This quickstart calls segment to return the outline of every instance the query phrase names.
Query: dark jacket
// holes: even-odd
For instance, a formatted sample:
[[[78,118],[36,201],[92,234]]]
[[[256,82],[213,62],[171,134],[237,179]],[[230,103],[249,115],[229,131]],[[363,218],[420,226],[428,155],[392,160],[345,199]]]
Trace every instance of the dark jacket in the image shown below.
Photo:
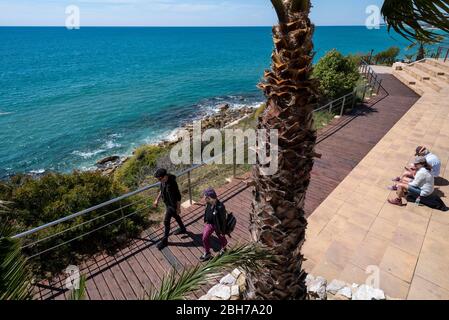
[[[224,204],[217,200],[215,206],[208,204],[206,206],[204,217],[204,222],[208,224],[210,224],[214,226],[217,233],[225,235],[226,223],[226,210]]]
[[[176,176],[170,174],[166,183],[161,183],[160,189],[163,201],[167,207],[176,208],[177,208],[177,202],[181,202],[181,193],[180,193],[178,185],[176,181]]]

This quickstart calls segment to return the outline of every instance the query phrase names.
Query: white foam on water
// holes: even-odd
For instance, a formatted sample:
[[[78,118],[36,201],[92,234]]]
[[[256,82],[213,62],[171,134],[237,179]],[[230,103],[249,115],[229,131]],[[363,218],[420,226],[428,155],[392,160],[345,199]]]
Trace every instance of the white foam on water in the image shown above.
[[[42,174],[46,172],[46,170],[44,169],[40,169],[36,170],[31,170],[30,173],[33,174]]]
[[[97,150],[84,152],[80,151],[77,150],[72,152],[72,154],[83,158],[84,159],[89,159],[97,155],[98,154],[105,152],[107,150],[99,149]]]

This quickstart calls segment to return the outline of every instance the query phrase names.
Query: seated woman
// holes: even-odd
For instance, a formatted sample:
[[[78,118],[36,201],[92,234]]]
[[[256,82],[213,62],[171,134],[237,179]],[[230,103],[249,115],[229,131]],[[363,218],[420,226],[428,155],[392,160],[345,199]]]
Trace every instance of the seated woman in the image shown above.
[[[419,156],[415,159],[414,165],[416,169],[416,173],[413,180],[409,182],[402,181],[396,184],[397,194],[397,198],[393,200],[389,199],[388,202],[394,205],[403,206],[402,199],[408,194],[409,194],[419,199],[422,197],[427,197],[431,195],[434,191],[434,178],[431,173],[431,166],[427,162],[425,157]]]

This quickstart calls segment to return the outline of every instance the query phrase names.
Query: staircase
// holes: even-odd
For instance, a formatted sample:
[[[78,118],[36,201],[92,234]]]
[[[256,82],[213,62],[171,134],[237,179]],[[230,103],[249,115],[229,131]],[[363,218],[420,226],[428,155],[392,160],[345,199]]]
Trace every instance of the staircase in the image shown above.
[[[400,63],[395,63],[393,66],[393,75],[421,96],[427,93],[432,94],[437,94],[449,87],[449,60],[445,61],[441,59],[433,59],[427,58],[410,64]]]

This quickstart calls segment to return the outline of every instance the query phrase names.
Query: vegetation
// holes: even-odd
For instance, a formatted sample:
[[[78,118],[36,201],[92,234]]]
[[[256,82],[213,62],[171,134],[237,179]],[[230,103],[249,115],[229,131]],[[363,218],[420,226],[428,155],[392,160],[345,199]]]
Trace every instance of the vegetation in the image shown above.
[[[224,269],[239,267],[249,271],[256,272],[260,270],[263,262],[269,264],[273,258],[270,253],[256,245],[249,245],[247,246],[240,246],[229,250],[222,255],[218,255],[204,264],[200,264],[188,269],[184,269],[179,273],[174,269],[164,278],[158,291],[151,290],[148,298],[151,300],[184,300],[190,294],[197,290],[202,286],[207,284],[212,280],[218,277]]]
[[[359,63],[358,65],[354,56],[343,56],[341,53],[334,49],[329,52],[317,62],[312,73],[313,77],[319,81],[319,87],[320,95],[330,100],[333,100],[351,92],[356,85],[360,77],[358,69]]]
[[[20,241],[9,238],[13,233],[12,226],[4,220],[0,227],[0,300],[26,300],[31,298],[30,290],[31,274],[27,266],[26,258],[22,255],[20,247],[21,247]],[[6,211],[5,207],[2,208]]]
[[[439,35],[428,27],[434,27],[440,29],[445,32],[449,32],[449,0],[385,0],[381,12],[388,26],[388,30],[394,30],[409,40],[420,40],[424,41],[433,40]]]
[[[377,65],[385,65],[390,66],[394,63],[395,63],[400,52],[400,48],[396,47],[393,46],[384,51],[380,52],[373,57],[373,63]]]
[[[58,272],[70,264],[75,264],[85,257],[105,249],[111,250],[126,242],[126,238],[140,233],[148,224],[148,212],[149,204],[144,201],[139,201],[139,197],[118,202],[41,231],[25,239],[25,245],[40,239],[50,238],[35,245],[24,249],[25,255],[32,256],[46,248],[57,247],[57,250],[53,250],[38,256],[31,260],[34,272],[38,275],[42,275],[48,272]],[[112,178],[93,172],[75,172],[71,174],[49,174],[39,179],[34,179],[27,176],[16,176],[9,181],[0,184],[0,198],[11,200],[10,212],[0,216],[0,221],[10,219],[12,225],[18,230],[27,230],[55,220],[107,201],[122,194],[125,190],[114,182]],[[113,222],[127,215],[131,215],[118,223]],[[78,236],[97,229],[97,231],[81,237]],[[112,224],[103,228],[108,223]],[[65,243],[72,239],[76,240]]]
[[[158,161],[164,154],[169,153],[167,149],[160,146],[149,145],[145,145],[135,149],[133,156],[120,167],[115,173],[115,180],[129,188],[137,188],[150,176],[152,176],[157,167]]]

